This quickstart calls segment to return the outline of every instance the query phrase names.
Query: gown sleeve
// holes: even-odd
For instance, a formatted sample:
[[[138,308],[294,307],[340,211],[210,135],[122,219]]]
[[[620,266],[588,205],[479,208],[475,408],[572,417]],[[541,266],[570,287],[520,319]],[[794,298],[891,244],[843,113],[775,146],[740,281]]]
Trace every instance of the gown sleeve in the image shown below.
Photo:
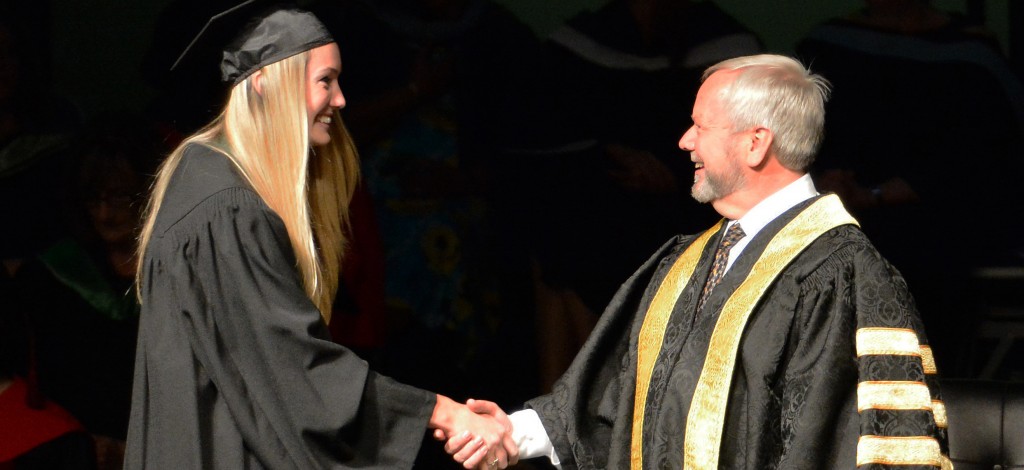
[[[855,262],[857,287],[855,297],[857,330],[855,338],[858,372],[857,405],[860,421],[860,435],[856,451],[858,468],[870,469],[907,468],[952,468],[948,453],[946,413],[939,388],[939,378],[933,355],[914,301],[902,276],[876,252],[860,252]]]
[[[180,221],[168,235],[173,255],[168,257],[165,279],[177,304],[179,326],[190,344],[198,372],[207,376],[217,400],[224,403],[245,446],[268,468],[411,468],[434,405],[435,395],[394,381],[369,370],[366,363],[349,350],[332,342],[319,311],[305,294],[284,223],[253,192],[238,188],[216,194],[202,204],[214,208],[204,217]]]
[[[799,299],[788,345],[783,350],[793,350],[780,360],[785,366],[778,397],[779,420],[770,415],[761,418],[768,425],[751,429],[765,429],[766,443],[780,442],[777,450],[767,443],[753,461],[778,463],[778,468],[856,468],[864,470],[902,469],[911,470],[948,468],[944,413],[939,393],[938,378],[914,302],[901,275],[866,241],[848,243],[821,262],[807,265],[812,273],[801,279],[799,293],[776,292],[780,303],[770,305],[777,310],[791,302],[784,297]]]

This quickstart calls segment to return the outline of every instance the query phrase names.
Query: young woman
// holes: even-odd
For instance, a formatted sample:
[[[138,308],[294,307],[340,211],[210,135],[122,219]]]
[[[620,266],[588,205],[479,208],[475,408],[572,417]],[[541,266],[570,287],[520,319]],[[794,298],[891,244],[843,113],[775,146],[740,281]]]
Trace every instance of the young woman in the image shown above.
[[[232,87],[226,106],[212,123],[183,142],[167,159],[158,173],[141,236],[138,287],[142,303],[132,409],[125,468],[410,468],[427,427],[449,434],[473,433],[490,468],[503,468],[517,457],[504,427],[443,396],[398,383],[372,371],[350,351],[331,342],[326,328],[344,246],[349,201],[358,178],[356,155],[337,111],[346,104],[337,80],[341,71],[340,49],[312,13],[280,7],[258,13],[223,52],[222,76]]]

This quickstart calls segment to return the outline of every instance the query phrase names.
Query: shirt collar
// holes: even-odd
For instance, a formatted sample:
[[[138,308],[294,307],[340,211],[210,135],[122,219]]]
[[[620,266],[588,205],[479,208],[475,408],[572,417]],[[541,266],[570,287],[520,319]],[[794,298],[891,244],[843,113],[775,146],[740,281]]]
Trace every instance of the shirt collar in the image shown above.
[[[737,222],[741,223],[747,241],[751,239],[770,222],[799,203],[817,195],[819,195],[809,174],[805,174],[799,178],[766,198],[753,207],[742,217],[735,221],[729,221],[730,225]]]

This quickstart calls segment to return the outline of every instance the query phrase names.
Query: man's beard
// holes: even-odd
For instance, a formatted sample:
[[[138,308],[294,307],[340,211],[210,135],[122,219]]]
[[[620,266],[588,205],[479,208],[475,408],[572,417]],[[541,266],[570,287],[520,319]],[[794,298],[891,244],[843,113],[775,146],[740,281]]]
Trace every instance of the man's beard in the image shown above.
[[[691,189],[691,196],[700,203],[707,203],[725,197],[739,189],[744,184],[744,179],[739,167],[735,164],[735,160],[729,160],[729,167],[721,174],[713,174],[705,167],[703,179],[694,183]]]

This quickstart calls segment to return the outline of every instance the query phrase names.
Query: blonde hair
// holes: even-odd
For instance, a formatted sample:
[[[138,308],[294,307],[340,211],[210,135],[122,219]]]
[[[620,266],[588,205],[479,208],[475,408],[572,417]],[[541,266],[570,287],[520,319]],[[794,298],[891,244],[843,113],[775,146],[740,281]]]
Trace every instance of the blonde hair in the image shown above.
[[[357,153],[337,111],[333,117],[330,143],[312,151],[309,140],[309,124],[306,107],[306,67],[311,53],[307,51],[266,66],[261,71],[260,93],[255,92],[252,75],[234,86],[224,110],[213,122],[188,138],[169,155],[158,172],[144,217],[145,221],[140,237],[137,273],[137,290],[141,293],[144,257],[167,186],[188,144],[203,144],[221,152],[232,161],[253,189],[284,222],[297,260],[296,268],[301,277],[307,295],[319,309],[325,321],[330,321],[331,307],[338,286],[341,264],[350,220],[349,205],[359,177]]]

